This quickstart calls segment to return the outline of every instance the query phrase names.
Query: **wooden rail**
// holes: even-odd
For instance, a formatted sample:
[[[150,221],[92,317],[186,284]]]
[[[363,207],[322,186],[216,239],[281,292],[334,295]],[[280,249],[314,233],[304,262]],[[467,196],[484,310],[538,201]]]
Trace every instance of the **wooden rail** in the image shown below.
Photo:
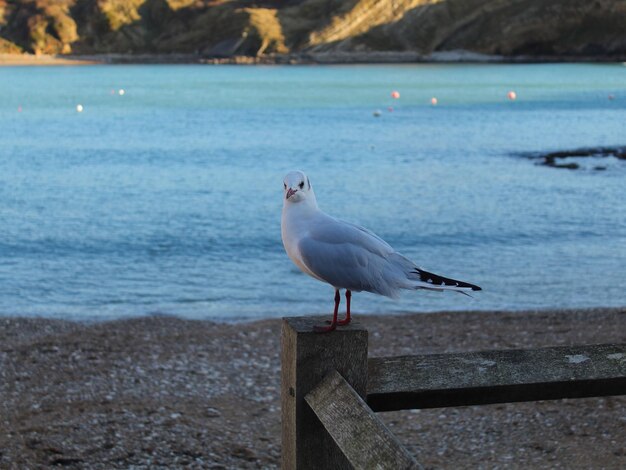
[[[527,350],[506,350],[434,355],[372,358],[368,361],[368,375],[367,402],[374,411],[444,407],[558,399],[608,396],[626,394],[626,345],[620,344],[555,347]]]
[[[305,400],[314,412],[326,430],[347,458],[352,466],[358,468],[367,468],[373,462],[378,462],[378,468],[385,468],[387,462],[390,469],[417,468],[417,462],[407,451],[354,390],[337,371],[333,371],[311,392],[305,396]]]
[[[372,358],[367,358],[368,332],[356,322],[329,334],[313,334],[312,325],[323,323],[323,318],[302,317],[284,319],[282,333],[282,468],[286,470],[329,469],[401,469],[420,468],[417,463],[376,416],[375,411],[472,405],[626,394],[626,344],[617,344],[558,347],[524,350],[504,350],[464,353]]]

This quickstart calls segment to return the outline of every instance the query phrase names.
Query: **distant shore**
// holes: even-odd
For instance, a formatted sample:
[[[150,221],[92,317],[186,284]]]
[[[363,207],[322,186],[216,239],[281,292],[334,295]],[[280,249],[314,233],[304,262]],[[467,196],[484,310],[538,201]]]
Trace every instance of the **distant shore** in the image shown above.
[[[217,468],[228,469],[279,468],[280,462],[280,319],[238,324],[224,324],[167,317],[149,317],[88,324],[60,320],[0,317],[0,468],[45,468],[61,465],[67,468]],[[626,468],[626,396],[382,413],[378,415],[425,468]],[[601,343],[626,342],[626,307],[622,308],[513,312],[446,312],[422,314],[355,316],[369,331],[369,356],[383,356]]]
[[[96,60],[92,58],[79,58],[59,56],[49,55],[17,54],[0,54],[0,66],[46,66],[69,65],[80,65],[99,64],[104,62],[100,60]]]
[[[256,56],[206,57],[195,54],[113,54],[69,55],[0,54],[0,66],[90,65],[97,64],[203,64],[216,65],[220,64],[243,65],[281,65],[380,64],[450,63],[574,63],[579,62],[616,63],[626,61],[626,57],[599,56],[497,56],[480,54],[467,51],[445,51],[426,56],[413,52],[370,52],[275,54]]]

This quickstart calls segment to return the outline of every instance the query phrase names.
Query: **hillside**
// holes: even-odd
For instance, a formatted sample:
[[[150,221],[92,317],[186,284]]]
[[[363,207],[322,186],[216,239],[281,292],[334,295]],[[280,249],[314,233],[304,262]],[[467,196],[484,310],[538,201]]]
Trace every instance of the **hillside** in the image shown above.
[[[626,0],[424,0],[266,0],[0,0],[0,53],[69,54],[190,54],[202,57],[263,56],[275,54],[311,54],[343,56],[382,53],[411,53],[424,58],[436,53],[461,50],[490,55],[568,58],[626,58]]]

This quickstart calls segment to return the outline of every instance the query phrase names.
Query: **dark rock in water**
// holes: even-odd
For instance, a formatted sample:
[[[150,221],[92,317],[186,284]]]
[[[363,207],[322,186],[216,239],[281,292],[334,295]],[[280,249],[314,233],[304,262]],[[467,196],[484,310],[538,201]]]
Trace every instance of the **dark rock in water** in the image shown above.
[[[575,169],[579,169],[580,165],[576,163],[565,163],[561,164],[553,163],[550,164],[546,163],[546,165],[551,166],[555,168]]]
[[[620,160],[626,160],[626,147],[597,147],[595,148],[584,148],[572,150],[560,151],[545,153],[528,153],[522,154],[525,158],[537,160],[539,165],[549,166],[554,168],[575,169],[581,168],[581,164],[575,161],[571,161],[571,159],[579,160],[583,158],[602,159],[611,157]],[[598,171],[602,171],[608,168],[603,165],[597,165],[592,168]]]

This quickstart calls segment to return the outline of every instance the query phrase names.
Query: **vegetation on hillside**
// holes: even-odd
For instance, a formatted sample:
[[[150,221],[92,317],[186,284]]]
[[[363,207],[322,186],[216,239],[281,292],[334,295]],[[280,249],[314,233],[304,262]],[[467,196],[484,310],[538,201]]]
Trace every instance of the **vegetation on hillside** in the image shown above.
[[[508,55],[603,56],[626,57],[626,0],[415,0],[65,0],[0,0],[0,53],[68,54],[119,53],[188,53],[216,57],[301,52],[339,52],[410,51],[425,55],[440,51],[465,50],[488,54]]]

